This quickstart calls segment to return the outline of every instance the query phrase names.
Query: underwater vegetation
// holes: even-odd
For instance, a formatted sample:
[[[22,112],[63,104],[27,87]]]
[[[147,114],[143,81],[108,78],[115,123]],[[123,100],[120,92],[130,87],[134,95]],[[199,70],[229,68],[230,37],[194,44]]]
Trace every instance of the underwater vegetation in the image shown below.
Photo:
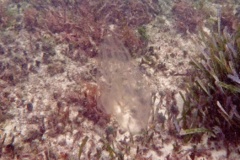
[[[124,46],[132,56],[143,54],[147,45],[146,34],[144,30],[139,34],[136,30],[139,28],[144,28],[143,26],[151,21],[158,13],[159,7],[156,2],[152,1],[147,2],[139,1],[134,1],[130,2],[126,1],[98,1],[90,0],[75,1],[53,0],[41,2],[36,0],[30,1],[12,1],[1,2],[0,9],[0,30],[2,30],[0,37],[0,69],[1,89],[7,88],[7,86],[14,86],[27,80],[29,75],[33,73],[36,74],[41,69],[43,65],[47,65],[47,73],[52,77],[58,74],[65,72],[65,61],[55,62],[53,60],[56,56],[55,49],[57,45],[67,45],[66,50],[61,53],[75,62],[86,63],[89,57],[95,57],[100,51],[100,46],[104,43],[104,39],[108,34],[112,34],[117,37],[122,41]],[[73,104],[78,103],[88,108],[82,113],[88,118],[96,123],[101,117],[105,117],[108,122],[108,116],[103,114],[96,107],[96,102],[97,92],[92,92],[91,82],[90,84],[81,81],[80,83],[84,86],[81,90],[73,91],[69,90],[65,95],[69,98],[66,103]],[[89,77],[78,76],[75,74],[76,79],[89,79]],[[21,45],[23,41],[27,42],[26,46]],[[21,37],[21,42],[17,39]]]
[[[201,11],[201,10],[194,8],[193,4],[190,2],[185,1],[183,0],[179,0],[181,1],[176,1],[172,9],[172,11],[174,18],[175,22],[175,26],[176,30],[180,33],[185,34],[188,32],[192,33],[196,33],[198,27],[200,27],[203,25],[204,15]]]
[[[219,25],[217,32],[213,30],[209,33],[202,31],[200,40],[197,42],[202,48],[202,52],[192,59],[193,72],[187,87],[185,96],[182,95],[184,100],[184,106],[181,121],[184,129],[188,129],[182,133],[185,134],[189,134],[187,138],[192,138],[192,134],[196,136],[198,132],[209,132],[217,139],[222,139],[234,142],[239,142],[240,130],[240,53],[240,28],[239,28],[233,32],[226,27]],[[222,24],[220,20],[218,24]],[[224,29],[220,28],[224,27]]]
[[[161,12],[159,1],[155,0],[50,0],[46,1],[32,0],[6,0],[0,4],[0,159],[134,159],[138,160],[147,159],[158,159],[151,156],[156,153],[160,158],[164,155],[166,159],[182,159],[187,153],[191,152],[190,158],[194,160],[199,149],[195,145],[184,153],[184,145],[182,136],[188,140],[192,138],[198,137],[199,133],[207,132],[217,139],[225,139],[230,141],[232,137],[238,140],[240,121],[239,109],[240,79],[239,75],[240,65],[240,30],[238,26],[239,17],[235,18],[231,7],[222,8],[221,19],[221,27],[215,20],[210,34],[202,31],[202,36],[196,45],[203,47],[203,52],[192,59],[193,70],[179,75],[174,72],[166,76],[184,76],[184,81],[188,78],[186,94],[182,94],[184,101],[184,107],[180,124],[177,124],[177,118],[180,112],[176,98],[176,90],[158,88],[153,92],[151,79],[159,76],[158,72],[164,72],[169,66],[165,65],[164,59],[174,59],[180,50],[174,50],[174,45],[181,47],[175,35],[160,33],[164,31],[169,32],[171,23],[163,30],[154,31],[148,25]],[[205,25],[204,19],[206,15],[191,3],[180,0],[172,2],[171,17],[174,17],[175,28],[181,33],[197,36],[198,29]],[[146,69],[154,69],[149,75],[143,74],[137,63],[142,63]],[[158,85],[170,85],[160,80],[156,79]],[[156,40],[148,35],[149,31],[157,35]],[[146,47],[150,41],[157,41],[154,46]],[[160,52],[166,52],[171,58],[164,58]],[[187,61],[189,50],[182,54]],[[158,43],[172,38],[169,43]],[[162,23],[169,22],[166,16],[166,22],[164,16]],[[167,39],[158,36],[169,35]]]
[[[75,1],[64,1],[60,0],[58,1],[48,1],[44,2],[34,1],[29,2],[31,4],[24,12],[24,18],[25,28],[29,31],[35,33],[41,30],[54,37],[58,43],[66,43],[71,44],[71,49],[80,50],[80,54],[85,54],[90,57],[94,57],[98,52],[98,48],[103,39],[109,32],[109,30],[113,31],[124,43],[125,46],[129,49],[132,54],[141,53],[141,49],[146,45],[146,41],[142,40],[139,35],[135,31],[136,28],[148,23],[155,17],[158,12],[158,6],[156,2],[148,2],[136,1],[132,2],[124,1],[95,1],[91,0]],[[68,56],[73,59],[76,59],[72,52]]]
[[[208,3],[205,3],[208,1],[203,0],[192,2],[193,1],[181,0],[177,0],[179,1],[175,1],[172,10],[174,22],[174,27],[177,31],[177,32],[182,34],[185,35],[188,33],[193,33],[197,34],[200,28],[204,27],[205,26],[209,28],[213,26],[214,30],[218,30],[218,21],[216,17],[216,13],[221,20],[221,25],[224,26],[228,27],[228,32],[232,33],[237,29],[239,22],[239,7],[235,7],[238,6],[233,4],[235,3],[228,3],[224,4],[220,7],[211,8]],[[225,29],[222,26],[221,30]]]

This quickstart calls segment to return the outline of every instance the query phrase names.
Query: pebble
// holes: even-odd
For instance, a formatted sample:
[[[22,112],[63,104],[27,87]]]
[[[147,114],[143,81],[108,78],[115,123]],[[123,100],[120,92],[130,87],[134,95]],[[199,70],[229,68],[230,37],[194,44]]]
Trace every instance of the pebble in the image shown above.
[[[33,110],[33,104],[32,103],[28,103],[27,106],[27,110],[28,112],[32,112]]]
[[[41,136],[41,132],[39,128],[37,127],[39,126],[33,125],[28,125],[24,130],[23,128],[21,135],[22,133],[23,139],[23,141],[31,141],[40,137]]]

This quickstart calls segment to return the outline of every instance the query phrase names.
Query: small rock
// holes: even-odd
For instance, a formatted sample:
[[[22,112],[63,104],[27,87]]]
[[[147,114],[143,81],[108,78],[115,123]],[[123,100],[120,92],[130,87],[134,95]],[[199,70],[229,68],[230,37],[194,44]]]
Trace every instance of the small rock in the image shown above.
[[[11,134],[7,134],[4,141],[4,146],[7,146],[12,144],[14,140],[14,136]]]
[[[71,111],[70,113],[69,120],[72,121],[76,120],[79,114],[77,111]]]
[[[42,137],[42,134],[40,130],[37,125],[29,125],[26,129],[25,127],[25,131],[24,129],[22,133],[23,137],[23,141],[27,142],[40,138],[41,135]]]
[[[36,67],[40,67],[41,62],[37,60],[35,62]]]
[[[62,123],[58,123],[56,126],[56,129],[55,129],[57,133],[63,133],[64,130],[66,126]]]
[[[52,64],[47,67],[47,72],[51,75],[49,76],[53,76],[57,74],[63,73],[65,71],[64,66],[63,64],[59,63],[54,63]]]
[[[184,103],[184,102],[180,94],[181,93],[177,93],[177,95],[176,93],[174,97],[175,99],[177,104],[176,104],[179,111],[181,113],[183,109]],[[178,119],[179,117],[181,115],[178,115]],[[184,93],[183,92],[183,94],[184,94]]]
[[[6,52],[5,51],[2,45],[0,45],[0,55],[2,55]]]
[[[43,53],[42,60],[43,63],[46,64],[50,63],[50,58],[49,54],[45,53]]]
[[[28,103],[27,106],[27,110],[28,112],[32,112],[33,110],[33,104],[32,103]]]
[[[66,145],[66,140],[65,136],[61,135],[58,137],[58,143],[61,147],[62,146]]]

